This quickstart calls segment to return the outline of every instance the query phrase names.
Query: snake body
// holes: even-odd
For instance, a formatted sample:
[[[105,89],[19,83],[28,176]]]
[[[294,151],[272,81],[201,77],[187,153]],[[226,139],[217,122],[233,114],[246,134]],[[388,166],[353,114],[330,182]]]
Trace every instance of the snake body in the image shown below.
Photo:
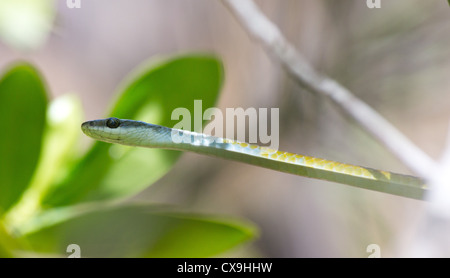
[[[184,130],[175,129],[138,121],[112,118],[83,122],[82,131],[87,135],[97,140],[131,146],[169,149],[181,151],[189,151],[201,154],[219,157],[301,176],[325,180],[415,199],[422,199],[427,189],[423,180],[417,177],[384,171],[308,156],[279,151],[251,144]]]

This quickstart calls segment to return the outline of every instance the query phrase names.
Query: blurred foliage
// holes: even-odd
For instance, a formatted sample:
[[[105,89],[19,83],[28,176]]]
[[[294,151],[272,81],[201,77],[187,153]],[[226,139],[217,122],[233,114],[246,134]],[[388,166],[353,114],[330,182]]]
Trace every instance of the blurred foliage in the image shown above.
[[[186,213],[172,212],[166,208],[157,206],[130,205],[117,207],[102,208],[77,215],[36,231],[30,232],[25,237],[33,248],[49,253],[54,253],[65,249],[68,245],[75,243],[81,246],[81,251],[84,256],[93,257],[188,257],[211,256],[229,249],[242,242],[251,238],[254,233],[254,229],[241,223],[236,224],[229,220],[220,220]]]
[[[82,113],[80,102],[75,95],[64,95],[47,104],[48,94],[39,73],[32,65],[25,63],[16,63],[0,78],[0,116],[4,121],[0,139],[0,235],[0,256],[6,257],[24,254],[59,256],[67,255],[66,249],[69,244],[78,244],[81,248],[81,255],[89,257],[195,257],[214,256],[256,236],[256,230],[251,224],[241,221],[177,212],[172,208],[143,204],[125,205],[118,202],[137,193],[167,173],[181,153],[173,151],[135,148],[96,142],[83,154],[79,144]],[[172,126],[171,113],[174,108],[185,107],[193,113],[195,99],[203,100],[203,111],[216,103],[222,85],[223,71],[221,62],[216,57],[205,55],[185,55],[173,58],[159,59],[146,63],[126,79],[109,114],[116,117],[148,121],[157,124]]]
[[[0,38],[6,43],[12,47],[24,50],[31,50],[43,44],[50,33],[55,16],[55,4],[54,0],[0,0]]]
[[[29,184],[38,161],[44,129],[45,118],[45,114],[47,103],[47,98],[44,86],[37,72],[33,68],[26,64],[18,64],[4,75],[0,81],[0,118],[9,120],[3,121],[2,128],[2,133],[7,136],[0,136],[0,178],[0,208],[4,211],[8,210],[18,199]]]

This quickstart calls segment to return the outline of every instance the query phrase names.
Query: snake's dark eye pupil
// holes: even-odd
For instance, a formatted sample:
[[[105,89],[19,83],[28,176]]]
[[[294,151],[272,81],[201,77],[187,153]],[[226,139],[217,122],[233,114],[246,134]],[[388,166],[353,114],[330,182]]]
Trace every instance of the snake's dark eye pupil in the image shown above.
[[[119,127],[120,123],[120,120],[116,118],[109,118],[106,122],[106,126],[110,128],[115,128]]]

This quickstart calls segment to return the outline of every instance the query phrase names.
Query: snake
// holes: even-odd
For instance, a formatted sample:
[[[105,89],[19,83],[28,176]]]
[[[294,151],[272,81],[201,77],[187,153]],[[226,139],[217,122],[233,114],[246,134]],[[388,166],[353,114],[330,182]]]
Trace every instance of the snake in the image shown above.
[[[333,182],[414,199],[422,200],[428,189],[423,179],[411,175],[401,174],[338,162],[315,157],[280,151],[257,145],[186,130],[172,128],[140,121],[110,117],[112,118],[93,120],[82,123],[81,128],[86,135],[94,139],[105,142],[137,147],[156,148],[196,153],[231,160],[295,175]]]

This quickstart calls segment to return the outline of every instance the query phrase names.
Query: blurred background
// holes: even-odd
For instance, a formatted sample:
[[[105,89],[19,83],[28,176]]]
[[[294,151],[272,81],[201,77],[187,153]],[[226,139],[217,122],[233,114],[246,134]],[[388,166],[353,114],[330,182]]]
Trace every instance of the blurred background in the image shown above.
[[[3,40],[0,44],[0,69],[17,59],[31,61],[41,70],[53,97],[71,92],[80,95],[87,120],[104,117],[124,77],[144,60],[154,56],[193,52],[215,53],[222,59],[225,67],[225,81],[217,108],[241,108],[280,108],[280,150],[309,155],[401,173],[410,173],[407,168],[325,99],[311,94],[295,84],[273,57],[268,56],[262,47],[252,40],[220,1],[196,0],[133,0],[81,0],[81,8],[69,9],[64,0],[57,0],[50,5],[56,9],[53,25],[43,24],[43,29],[50,28],[49,36],[19,37],[3,32]],[[447,0],[424,1],[412,0],[381,1],[381,9],[369,9],[364,0],[286,0],[282,1],[258,0],[257,4],[314,66],[319,71],[337,80],[379,112],[433,158],[438,159],[446,138],[450,114],[450,20]],[[383,257],[395,256],[399,250],[410,243],[424,209],[423,202],[312,179],[295,176],[234,162],[186,153],[166,176],[133,198],[133,201],[174,204],[189,211],[224,214],[249,219],[260,228],[260,238],[225,255],[250,257],[367,257],[366,246],[378,243]]]

